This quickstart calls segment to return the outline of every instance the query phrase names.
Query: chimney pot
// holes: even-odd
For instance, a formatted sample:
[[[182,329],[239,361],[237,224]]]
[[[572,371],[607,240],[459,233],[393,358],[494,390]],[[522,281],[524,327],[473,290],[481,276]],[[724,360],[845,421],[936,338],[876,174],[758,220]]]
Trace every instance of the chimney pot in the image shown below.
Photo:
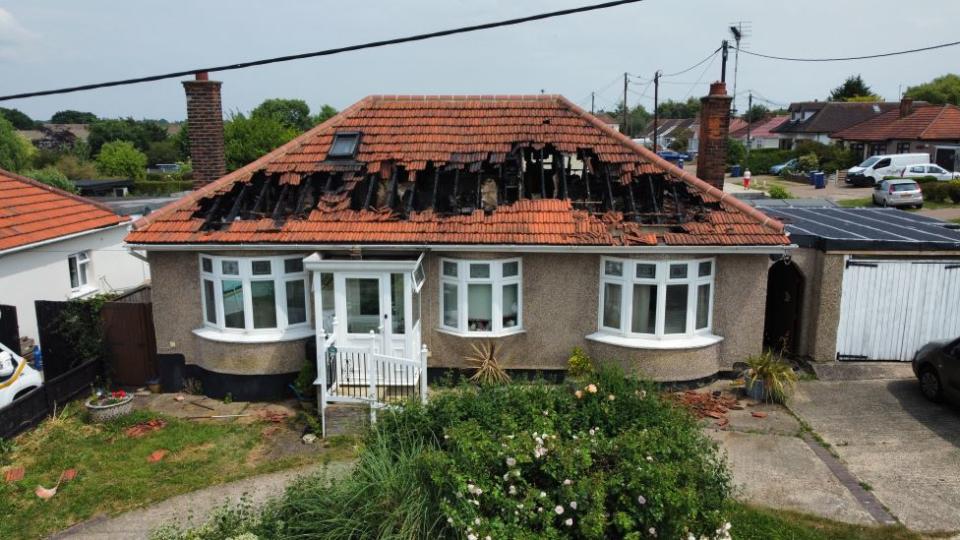
[[[195,80],[200,81],[205,81],[209,80],[209,76],[208,72],[202,71],[204,72],[199,72],[195,73]]]

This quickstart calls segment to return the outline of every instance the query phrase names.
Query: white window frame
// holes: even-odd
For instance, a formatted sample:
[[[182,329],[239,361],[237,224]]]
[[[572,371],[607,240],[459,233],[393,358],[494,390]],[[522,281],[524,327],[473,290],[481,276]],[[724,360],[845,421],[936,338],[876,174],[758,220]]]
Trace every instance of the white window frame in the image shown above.
[[[439,264],[439,330],[449,333],[469,337],[495,337],[523,333],[523,307],[522,262],[521,258],[500,259],[461,259],[441,258]],[[492,304],[491,309],[492,329],[483,331],[469,330],[468,319],[468,288],[469,284],[490,284],[492,288]],[[518,298],[517,325],[509,327],[503,327],[503,286],[517,284]],[[452,284],[457,286],[457,309],[458,323],[456,327],[444,324],[444,284]],[[488,278],[470,278],[469,273],[471,264],[487,264],[491,270]],[[517,275],[507,277],[503,277],[503,266],[510,263],[517,263]],[[457,268],[457,277],[446,276],[443,271],[445,263],[455,264]]]
[[[717,271],[715,258],[704,258],[671,260],[629,259],[609,257],[601,257],[597,328],[598,332],[587,338],[628,346],[660,348],[671,348],[685,344],[693,346],[719,341],[720,337],[712,335],[714,303],[716,287],[715,278]],[[655,285],[657,290],[655,333],[638,333],[632,331],[633,307],[633,289],[635,285]],[[686,328],[682,333],[665,333],[666,311],[666,290],[669,285],[688,285],[687,301]],[[609,327],[604,325],[605,287],[607,283],[620,285],[620,327]],[[706,327],[698,329],[696,325],[699,286],[710,284]],[[637,265],[654,265],[656,269],[655,278],[636,278]],[[669,271],[672,265],[687,265],[687,278],[670,278]],[[607,262],[622,264],[622,274],[618,276],[606,274]],[[709,261],[711,270],[708,276],[699,277],[699,264]]]
[[[81,296],[97,290],[96,284],[91,282],[91,255],[90,251],[82,251],[68,255],[68,280],[70,280],[71,297]],[[75,286],[69,274],[70,268],[75,268],[77,277],[77,283]]]
[[[200,290],[202,327],[193,331],[196,335],[218,341],[256,342],[267,341],[281,341],[304,338],[314,334],[312,315],[311,285],[308,271],[304,268],[298,272],[285,273],[285,261],[292,260],[302,261],[305,255],[263,256],[223,256],[200,254],[198,260],[198,268],[200,275]],[[252,286],[252,281],[272,281],[274,285],[276,328],[254,328]],[[234,328],[225,326],[222,285],[223,280],[238,280],[242,282],[244,328]],[[288,322],[286,287],[287,281],[302,280],[304,288],[305,321],[292,324]],[[213,281],[215,323],[209,321],[207,315],[209,307],[206,298],[204,281]],[[253,274],[253,264],[258,261],[270,261],[270,274]],[[223,261],[236,261],[239,268],[239,274],[223,274]],[[211,264],[211,271],[205,271],[203,265],[208,260]]]

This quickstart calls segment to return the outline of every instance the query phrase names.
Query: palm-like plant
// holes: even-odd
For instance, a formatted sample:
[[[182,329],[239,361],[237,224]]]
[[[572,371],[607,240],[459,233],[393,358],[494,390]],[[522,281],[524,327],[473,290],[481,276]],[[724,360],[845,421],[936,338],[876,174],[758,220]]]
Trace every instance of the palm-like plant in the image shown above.
[[[769,350],[758,355],[748,358],[748,368],[746,376],[748,388],[758,383],[761,383],[762,394],[764,401],[779,403],[784,403],[794,389],[798,378],[791,364]]]
[[[478,344],[472,342],[473,353],[464,357],[467,362],[476,368],[476,372],[470,377],[470,380],[482,384],[498,384],[510,382],[510,376],[500,364],[497,354],[500,347],[492,341],[485,341]]]

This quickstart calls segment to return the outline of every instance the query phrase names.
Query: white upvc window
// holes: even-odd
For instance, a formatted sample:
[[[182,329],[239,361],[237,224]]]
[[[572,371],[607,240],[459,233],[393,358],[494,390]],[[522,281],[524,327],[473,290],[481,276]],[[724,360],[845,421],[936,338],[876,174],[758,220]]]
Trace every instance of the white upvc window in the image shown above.
[[[199,258],[201,281],[201,297],[205,332],[200,335],[211,336],[209,330],[228,335],[280,337],[288,333],[307,335],[312,330],[309,300],[310,292],[302,255],[262,257],[227,257],[202,254]]]
[[[642,340],[669,340],[711,335],[714,291],[715,259],[675,260],[658,260],[603,258],[601,264],[598,333]]]
[[[472,260],[440,259],[440,328],[455,333],[471,336],[491,336],[512,334],[522,331],[522,272],[520,259],[486,260]]]
[[[84,251],[68,255],[68,265],[70,284],[73,293],[82,293],[97,288],[90,281],[90,255],[88,251]]]

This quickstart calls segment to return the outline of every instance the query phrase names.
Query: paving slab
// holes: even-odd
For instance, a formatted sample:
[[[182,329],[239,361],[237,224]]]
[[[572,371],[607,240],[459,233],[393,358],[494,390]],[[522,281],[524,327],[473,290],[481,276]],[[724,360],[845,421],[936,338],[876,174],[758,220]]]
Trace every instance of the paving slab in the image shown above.
[[[803,381],[789,404],[832,448],[851,472],[869,487],[877,498],[907,527],[920,531],[960,531],[960,410],[954,407],[930,403],[923,398],[914,379],[892,380],[826,381]]]
[[[910,362],[836,362],[816,363],[810,364],[818,379],[824,381],[862,380],[877,379],[911,379],[915,377]]]
[[[816,515],[833,520],[856,524],[875,524],[872,518],[803,440],[798,437],[766,434],[748,433],[726,430],[707,430],[708,435],[719,443],[726,454],[738,493],[738,498],[746,502],[771,508],[792,510]]]

